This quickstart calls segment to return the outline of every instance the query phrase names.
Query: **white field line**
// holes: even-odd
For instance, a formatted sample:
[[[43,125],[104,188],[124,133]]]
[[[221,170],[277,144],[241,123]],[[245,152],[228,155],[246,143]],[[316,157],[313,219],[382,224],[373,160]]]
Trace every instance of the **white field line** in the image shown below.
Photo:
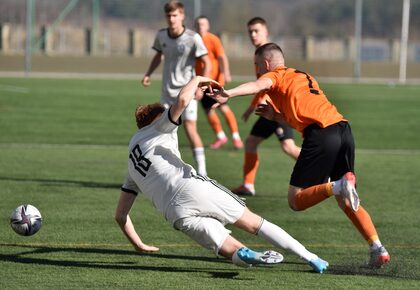
[[[63,149],[86,150],[97,150],[120,149],[127,149],[129,145],[112,145],[90,144],[61,144],[29,143],[0,143],[0,149]],[[420,149],[356,149],[356,154],[375,155],[420,155]],[[260,148],[259,151],[272,151],[272,148]]]
[[[124,79],[129,80],[141,80],[143,74],[127,73],[84,73],[62,72],[30,72],[29,75],[30,78],[40,78],[63,79],[111,79],[120,80]],[[398,78],[363,78],[356,80],[351,77],[317,77],[317,80],[322,83],[333,83],[350,84],[354,83],[371,84],[385,84],[394,85],[398,84]],[[21,78],[28,77],[23,71],[0,71],[0,77],[5,78]],[[235,81],[245,82],[247,81],[256,80],[254,75],[245,76],[247,75],[235,75],[231,78]],[[407,79],[406,84],[420,84],[420,79],[412,78],[414,79]],[[153,74],[153,79],[158,80],[162,79],[162,74]]]
[[[16,93],[20,93],[25,94],[29,93],[29,89],[24,87],[13,86],[13,85],[0,84],[0,91],[12,92]]]

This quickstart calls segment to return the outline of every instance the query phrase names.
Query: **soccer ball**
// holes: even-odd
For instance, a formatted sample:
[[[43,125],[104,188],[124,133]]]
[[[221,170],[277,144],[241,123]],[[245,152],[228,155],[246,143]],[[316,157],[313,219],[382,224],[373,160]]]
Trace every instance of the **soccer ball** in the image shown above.
[[[21,205],[16,208],[12,213],[10,219],[10,224],[13,230],[20,235],[29,236],[33,235],[38,232],[41,227],[42,223],[42,217],[38,209],[32,205],[26,204],[28,205]]]

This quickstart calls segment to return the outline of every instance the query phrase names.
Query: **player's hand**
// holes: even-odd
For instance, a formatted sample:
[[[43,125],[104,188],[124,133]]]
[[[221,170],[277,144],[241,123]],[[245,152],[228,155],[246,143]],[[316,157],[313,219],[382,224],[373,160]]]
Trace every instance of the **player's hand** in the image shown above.
[[[212,106],[212,108],[216,108],[220,106],[221,105],[225,104],[228,102],[229,96],[223,88],[214,90],[213,91],[212,93],[208,93],[207,96],[208,96],[215,100],[217,103]]]
[[[143,243],[139,245],[134,246],[137,252],[147,253],[151,252],[155,252],[159,251],[159,248],[154,246],[151,246]]]
[[[194,98],[198,101],[200,101],[203,97],[205,93],[206,92],[201,89],[202,88],[197,88],[196,92],[195,90],[195,94]]]
[[[213,93],[213,89],[220,90],[224,88],[216,81],[210,78],[202,76],[197,76],[199,82],[198,85],[199,89],[200,88],[204,91],[208,91],[211,93]]]
[[[242,114],[242,117],[241,117],[244,122],[248,122],[247,121],[252,113],[253,113],[254,109],[254,107],[253,106],[249,106],[246,111]]]
[[[142,83],[144,87],[147,87],[151,85],[151,81],[150,76],[145,75],[142,80]]]

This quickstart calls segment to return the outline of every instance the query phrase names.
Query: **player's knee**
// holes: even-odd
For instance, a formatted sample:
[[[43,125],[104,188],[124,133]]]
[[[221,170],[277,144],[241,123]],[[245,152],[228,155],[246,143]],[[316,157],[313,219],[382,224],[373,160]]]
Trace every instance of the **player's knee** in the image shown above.
[[[288,196],[288,203],[290,208],[294,211],[300,211],[304,210],[302,208],[298,206],[296,198],[297,192],[294,190],[289,189]]]
[[[296,205],[294,201],[289,200],[288,205],[289,203],[289,207],[294,211],[300,211],[303,209],[299,209]]]
[[[245,144],[245,148],[247,152],[252,152],[256,151],[258,146],[259,142],[258,142],[251,136],[250,136],[246,139]]]

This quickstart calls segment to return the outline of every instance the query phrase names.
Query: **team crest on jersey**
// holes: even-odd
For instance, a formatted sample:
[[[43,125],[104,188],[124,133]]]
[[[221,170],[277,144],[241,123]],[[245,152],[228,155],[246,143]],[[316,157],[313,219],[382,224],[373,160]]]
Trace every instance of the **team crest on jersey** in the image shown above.
[[[177,47],[178,52],[182,54],[185,50],[185,45],[183,44],[179,44]]]

